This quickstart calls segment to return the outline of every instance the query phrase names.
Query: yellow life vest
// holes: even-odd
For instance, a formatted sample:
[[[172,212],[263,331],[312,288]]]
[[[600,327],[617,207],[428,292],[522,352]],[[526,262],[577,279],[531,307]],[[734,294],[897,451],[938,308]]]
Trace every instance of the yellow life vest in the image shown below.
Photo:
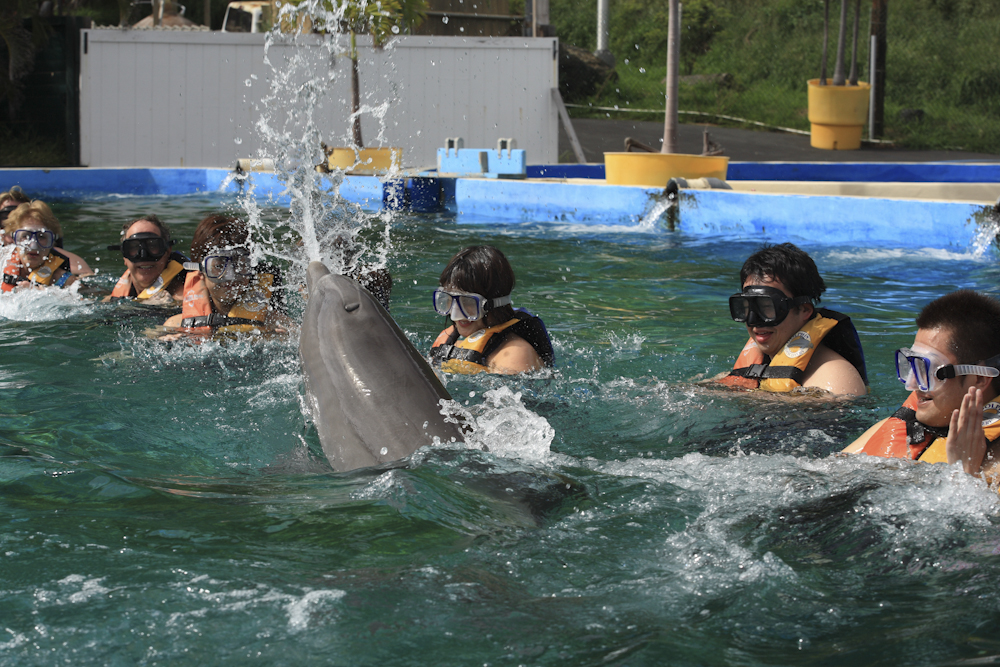
[[[148,299],[159,293],[164,288],[168,286],[174,278],[184,270],[182,263],[175,260],[171,259],[165,268],[151,286],[139,293],[135,298],[140,301]],[[131,280],[130,271],[127,270],[120,278],[110,296],[113,297],[129,297],[133,288]]]
[[[740,353],[729,375],[718,381],[730,387],[756,388],[772,392],[789,392],[800,386],[807,367],[819,344],[838,326],[844,327],[837,338],[842,339],[838,345],[829,347],[843,356],[856,368],[867,386],[867,380],[863,357],[854,327],[849,318],[833,311],[818,308],[815,315],[798,331],[788,341],[774,358],[768,361],[751,337]]]
[[[48,286],[52,284],[55,273],[65,264],[63,277],[55,284],[62,288],[70,275],[69,270],[70,264],[68,258],[60,253],[53,247],[43,264],[28,274],[27,278],[21,278],[22,269],[19,249],[15,248],[3,270],[2,291],[12,291],[19,282],[27,281],[35,285]]]
[[[442,331],[432,346],[432,358],[441,363],[440,367],[443,372],[458,374],[474,374],[490,371],[484,351],[491,338],[519,322],[519,318],[516,317],[502,324],[477,331],[466,338],[449,343],[455,329],[450,327]]]

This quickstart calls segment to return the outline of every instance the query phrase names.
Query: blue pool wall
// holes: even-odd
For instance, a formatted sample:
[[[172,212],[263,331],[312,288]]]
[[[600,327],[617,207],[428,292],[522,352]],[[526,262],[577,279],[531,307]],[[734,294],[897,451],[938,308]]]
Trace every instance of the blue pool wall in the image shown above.
[[[929,163],[886,163],[870,162],[854,163],[848,162],[826,163],[779,162],[730,162],[726,180],[785,181],[886,182],[922,183],[937,182],[960,183],[1000,183],[1000,164],[992,163],[945,162]],[[556,165],[528,165],[527,178],[580,178],[605,179],[604,164],[560,164]]]
[[[836,245],[884,245],[892,247],[927,247],[967,250],[976,239],[980,221],[991,216],[990,207],[972,203],[834,196],[782,195],[714,190],[684,190],[670,225],[686,235],[767,241],[793,239]],[[441,180],[441,193],[462,223],[551,223],[635,227],[662,202],[663,189],[540,180],[462,178]],[[242,181],[233,180],[231,172],[221,169],[78,169],[0,169],[0,188],[18,185],[33,197],[59,199],[112,195],[165,196],[220,192],[251,191],[256,198],[287,206],[283,183],[272,173],[251,173]],[[793,173],[846,180],[928,179],[924,182],[1000,182],[1000,165],[967,163],[875,164],[839,163],[732,163],[729,173],[766,181],[762,176],[785,177]],[[372,176],[346,176],[340,184],[339,195],[367,210],[379,210],[400,192],[400,184],[387,184]],[[553,165],[528,169],[544,172],[544,178],[587,178],[604,165]],[[404,188],[413,188],[418,179],[406,179]],[[865,179],[846,178],[864,173]]]

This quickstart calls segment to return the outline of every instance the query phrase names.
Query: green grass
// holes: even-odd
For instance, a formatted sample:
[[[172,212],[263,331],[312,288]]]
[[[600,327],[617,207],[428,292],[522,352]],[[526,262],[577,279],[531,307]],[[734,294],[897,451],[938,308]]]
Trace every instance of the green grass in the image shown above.
[[[956,149],[1000,154],[1000,60],[994,57],[1000,26],[1000,15],[993,0],[892,0],[889,10],[884,138],[903,148]],[[819,77],[822,36],[822,0],[700,0],[700,9],[710,3],[714,33],[706,43],[702,24],[700,52],[684,56],[684,64],[693,74],[729,73],[733,84],[723,89],[713,85],[680,86],[679,109],[734,116],[776,126],[808,130],[806,80]],[[665,54],[659,36],[650,36],[650,26],[634,27],[637,3],[662,4],[657,0],[631,0],[629,11],[612,9],[611,31],[619,81],[583,102],[595,106],[661,109],[664,105]],[[592,0],[552,0],[553,20],[562,39],[592,50]],[[858,59],[862,81],[868,79],[868,3],[863,3]],[[827,74],[832,77],[838,2],[831,2],[831,47]],[[924,112],[923,120],[909,122],[899,117],[903,109],[918,109]],[[573,109],[574,116],[604,116],[607,112]],[[620,115],[638,119],[644,116],[629,113]],[[644,119],[662,120],[662,113]]]

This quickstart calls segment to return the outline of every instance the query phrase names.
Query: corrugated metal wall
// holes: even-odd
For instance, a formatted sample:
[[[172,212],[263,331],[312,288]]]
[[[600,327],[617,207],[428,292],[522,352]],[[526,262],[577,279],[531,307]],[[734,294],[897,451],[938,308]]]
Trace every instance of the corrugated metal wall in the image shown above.
[[[232,167],[239,158],[258,156],[263,146],[256,127],[262,99],[268,94],[273,73],[264,61],[264,35],[208,32],[99,29],[84,31],[82,40],[80,105],[81,163],[96,167]],[[363,136],[366,146],[402,146],[405,166],[434,166],[437,150],[446,137],[463,136],[466,147],[494,147],[498,137],[514,137],[532,164],[557,162],[558,120],[549,90],[557,85],[556,39],[403,36],[383,51],[362,46],[360,73],[362,104],[375,108],[386,103],[381,123],[373,112],[362,114]],[[324,74],[315,115],[328,145],[345,145],[349,136],[349,61],[344,57],[326,57],[311,36],[309,72]],[[296,102],[269,103],[267,112],[292,119],[291,133],[306,115]],[[271,63],[282,63],[293,55],[294,46],[278,44],[267,53]]]

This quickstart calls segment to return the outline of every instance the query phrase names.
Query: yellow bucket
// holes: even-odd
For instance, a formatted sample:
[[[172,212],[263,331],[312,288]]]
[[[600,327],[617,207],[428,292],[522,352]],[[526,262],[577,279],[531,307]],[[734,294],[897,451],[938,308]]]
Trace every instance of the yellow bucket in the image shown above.
[[[825,86],[819,86],[819,79],[808,80],[808,117],[811,124],[811,145],[817,148],[833,150],[854,150],[860,148],[863,126],[867,122],[870,90],[870,84],[863,82],[858,82],[857,86],[832,86],[828,80]]]
[[[677,177],[691,179],[712,177],[725,180],[727,174],[729,158],[724,156],[707,156],[638,152],[605,152],[605,179],[608,184],[619,185],[633,185],[655,187],[665,187],[670,178]]]
[[[328,159],[328,166],[331,170],[338,169],[349,173],[364,174],[384,173],[401,168],[402,160],[402,148],[368,148],[356,149],[348,147],[346,148],[334,148]]]

